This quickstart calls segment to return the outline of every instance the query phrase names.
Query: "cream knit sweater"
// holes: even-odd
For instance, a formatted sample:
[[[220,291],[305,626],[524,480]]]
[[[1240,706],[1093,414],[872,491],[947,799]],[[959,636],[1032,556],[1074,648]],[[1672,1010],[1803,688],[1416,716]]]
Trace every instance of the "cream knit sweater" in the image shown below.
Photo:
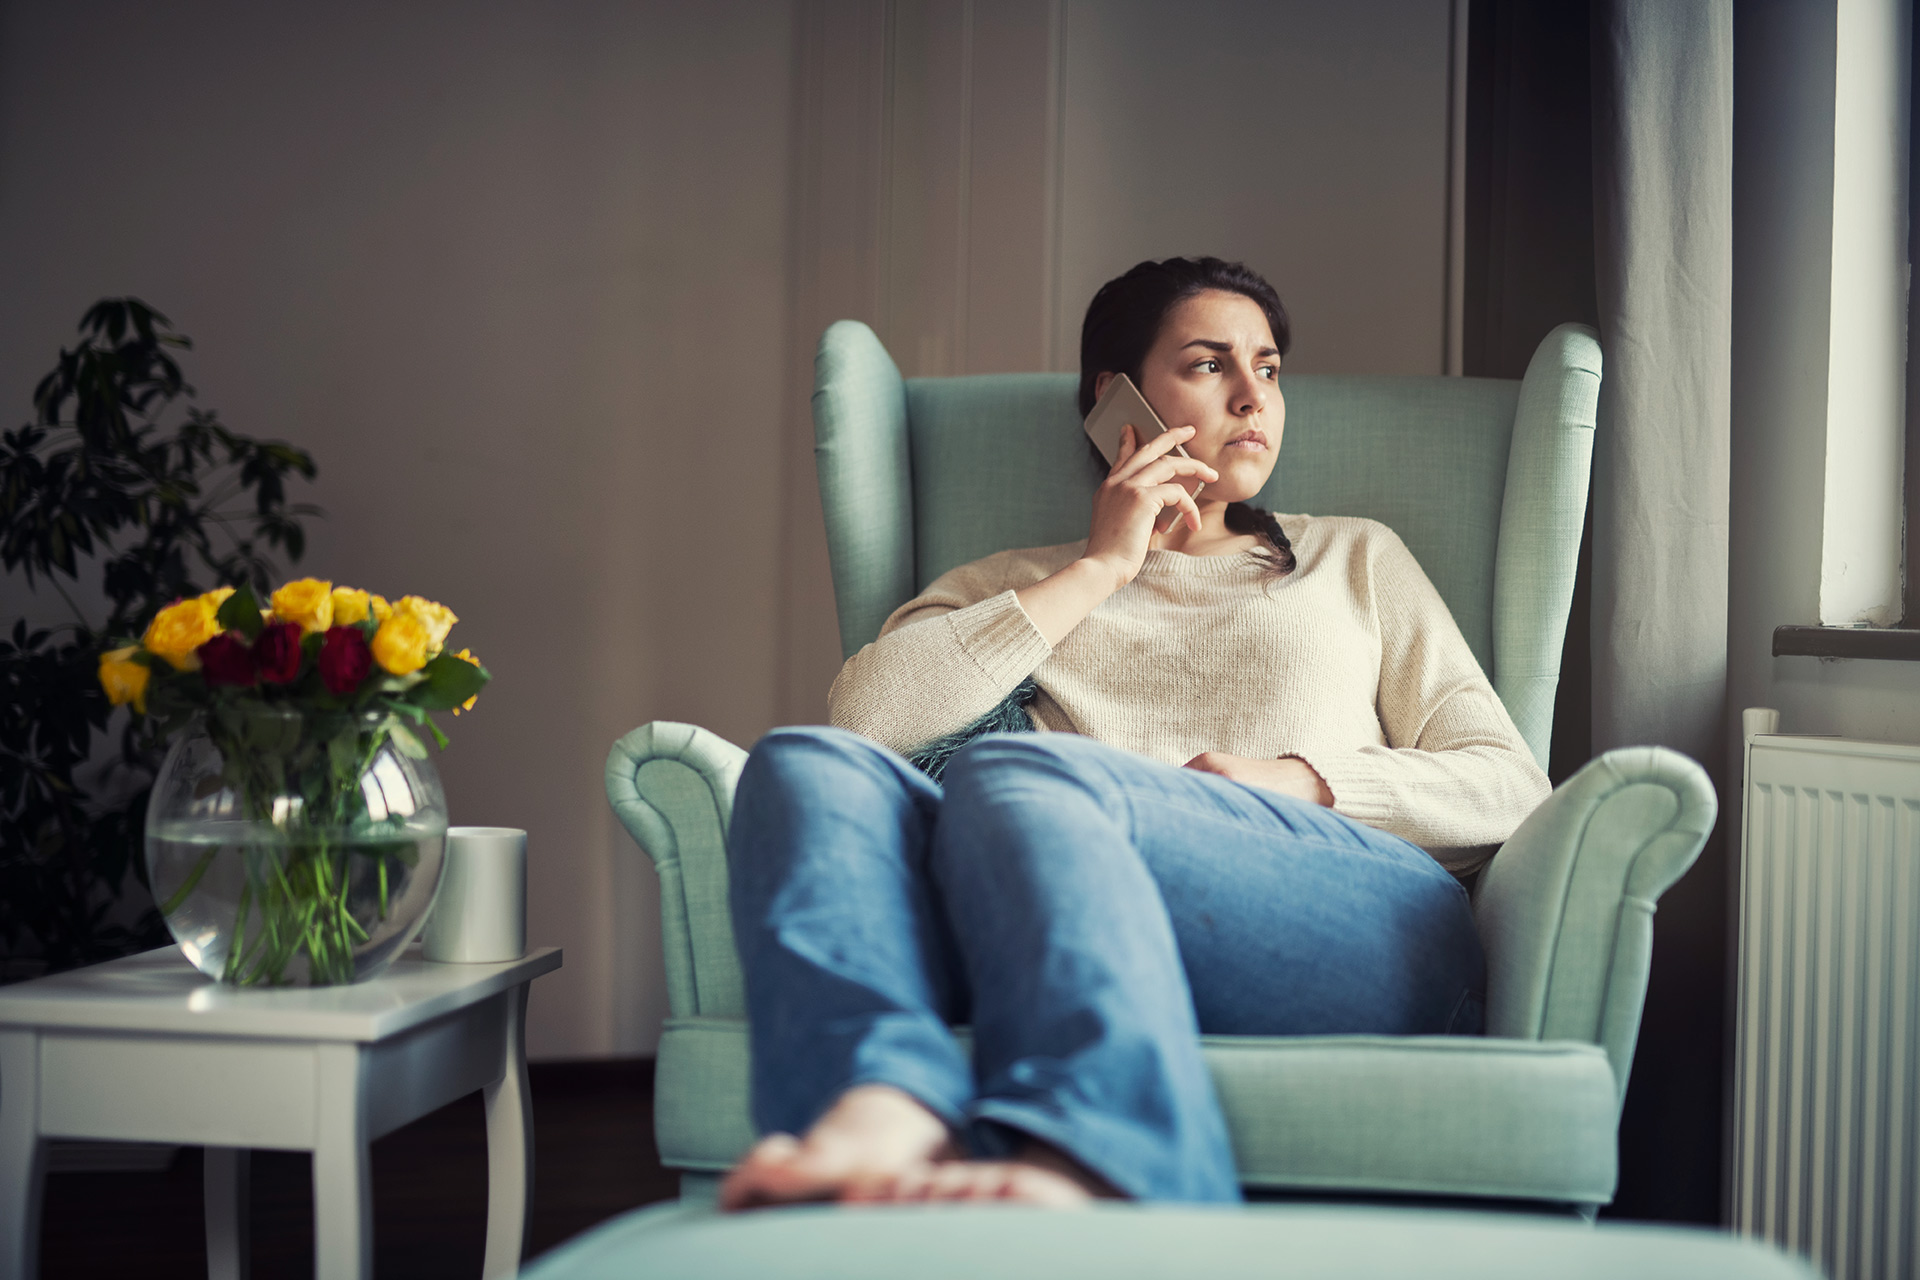
[[[1449,869],[1466,870],[1483,861],[1549,793],[1549,785],[1436,591],[1395,533],[1375,521],[1344,517],[1281,516],[1298,564],[1289,576],[1276,580],[1256,553],[1199,557],[1150,550],[1136,579],[1100,605],[1056,646],[1049,646],[1013,594],[1077,560],[1085,542],[1000,553],[947,572],[887,620],[879,638],[847,661],[828,694],[831,720],[905,754],[980,717],[1031,674],[1041,691],[1031,710],[1037,729],[1081,734],[1179,766],[1208,749],[1253,758],[1300,757],[1324,778],[1338,812],[1420,844]]]

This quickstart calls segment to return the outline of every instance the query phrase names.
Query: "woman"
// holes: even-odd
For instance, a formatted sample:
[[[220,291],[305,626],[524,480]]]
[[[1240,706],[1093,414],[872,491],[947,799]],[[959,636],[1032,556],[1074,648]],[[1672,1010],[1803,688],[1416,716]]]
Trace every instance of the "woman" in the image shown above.
[[[1450,872],[1476,867],[1550,790],[1430,582],[1391,530],[1366,519],[1268,515],[1246,505],[1273,471],[1286,415],[1276,380],[1290,328],[1274,289],[1248,268],[1207,258],[1142,264],[1098,291],[1082,329],[1081,412],[1122,372],[1174,428],[1142,445],[1130,428],[1096,497],[1085,542],[1001,553],[942,575],[846,664],[829,695],[834,728],[778,730],[759,743],[741,776],[729,838],[732,908],[751,1016],[756,1144],[722,1185],[723,1207],[822,1199],[1012,1199],[1071,1204],[1095,1195],[1230,1202],[1239,1195],[1225,1129],[1197,1041],[1198,1034],[1478,1033],[1485,966],[1464,891]],[[1031,679],[1033,733],[980,735],[952,756],[938,784],[901,757],[982,720]],[[947,1028],[971,1024],[972,1060]]]

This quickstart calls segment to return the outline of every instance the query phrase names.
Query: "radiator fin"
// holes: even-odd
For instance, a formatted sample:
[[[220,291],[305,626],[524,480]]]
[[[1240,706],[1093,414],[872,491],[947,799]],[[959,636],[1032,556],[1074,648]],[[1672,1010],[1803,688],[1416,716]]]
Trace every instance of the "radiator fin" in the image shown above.
[[[1753,738],[1748,754],[1741,877],[1729,1214],[1736,1229],[1802,1253],[1837,1280],[1910,1277],[1917,1273],[1916,1222],[1920,1217],[1920,1141],[1916,1141],[1916,1095],[1920,1088],[1920,776],[1920,749],[1881,744],[1766,736]]]

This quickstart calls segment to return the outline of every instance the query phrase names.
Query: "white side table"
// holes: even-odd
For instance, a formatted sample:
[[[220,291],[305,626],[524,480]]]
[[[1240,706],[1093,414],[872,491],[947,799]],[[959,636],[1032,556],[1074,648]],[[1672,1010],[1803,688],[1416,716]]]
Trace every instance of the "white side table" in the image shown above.
[[[484,1274],[487,1280],[516,1274],[524,1241],[533,1151],[524,1048],[524,1012],[530,980],[561,966],[558,948],[539,948],[518,961],[495,964],[429,964],[410,952],[371,983],[312,989],[236,990],[208,980],[170,947],[0,989],[0,1280],[32,1280],[36,1273],[45,1141],[52,1138],[152,1141],[204,1146],[209,1272],[216,1280],[240,1280],[247,1274],[247,1152],[254,1147],[312,1151],[318,1280],[357,1280],[371,1274],[370,1141],[476,1089],[484,1090],[489,1150],[489,1202]]]

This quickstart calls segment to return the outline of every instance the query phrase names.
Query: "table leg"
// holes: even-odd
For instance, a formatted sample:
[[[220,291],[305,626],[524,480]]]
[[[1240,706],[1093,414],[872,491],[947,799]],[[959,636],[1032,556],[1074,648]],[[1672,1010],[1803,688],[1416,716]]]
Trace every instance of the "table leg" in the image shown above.
[[[523,983],[506,993],[508,1011],[503,1076],[484,1088],[489,1160],[489,1206],[483,1280],[505,1280],[516,1275],[522,1258],[533,1177],[534,1138],[529,1100],[524,1040],[524,1020],[529,984]]]
[[[0,1280],[33,1280],[38,1274],[38,1251],[46,1145],[38,1133],[38,1034],[30,1030],[0,1030]]]
[[[363,1060],[359,1045],[350,1042],[315,1045],[317,1076],[316,1128],[312,1172],[314,1195],[316,1280],[364,1280],[372,1274],[372,1216],[369,1154],[363,1100]]]
[[[245,1148],[209,1147],[203,1148],[203,1195],[207,1243],[209,1280],[247,1280],[250,1275],[250,1150]]]

